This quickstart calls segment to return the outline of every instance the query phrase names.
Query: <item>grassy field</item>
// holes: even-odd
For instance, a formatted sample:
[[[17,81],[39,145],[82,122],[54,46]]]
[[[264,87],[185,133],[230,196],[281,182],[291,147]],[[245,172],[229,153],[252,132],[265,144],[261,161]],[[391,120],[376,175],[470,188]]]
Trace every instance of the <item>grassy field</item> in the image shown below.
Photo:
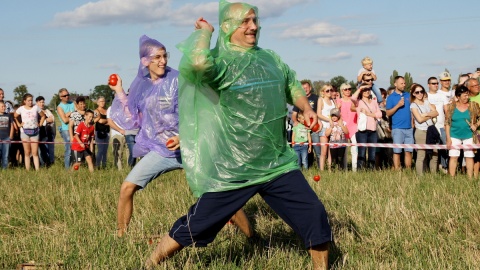
[[[34,261],[53,269],[139,269],[154,246],[149,244],[151,238],[165,234],[176,219],[185,213],[194,200],[186,183],[184,171],[174,171],[160,177],[136,195],[134,215],[128,235],[120,239],[115,236],[116,222],[116,204],[120,185],[128,172],[111,169],[97,171],[91,175],[85,167],[75,172],[66,172],[58,161],[53,167],[38,172],[13,169],[1,172],[0,193],[0,269],[13,269],[20,263]],[[480,196],[478,180],[469,180],[462,175],[454,179],[441,175],[416,176],[415,172],[323,172],[319,183],[312,181],[315,169],[303,172],[328,211],[335,238],[330,255],[330,266],[334,269],[478,269],[480,264]],[[249,244],[243,235],[230,225],[226,226],[208,248],[186,248],[158,269],[311,269],[310,258],[300,241],[286,224],[257,196],[244,207],[259,234],[270,243],[268,247]]]

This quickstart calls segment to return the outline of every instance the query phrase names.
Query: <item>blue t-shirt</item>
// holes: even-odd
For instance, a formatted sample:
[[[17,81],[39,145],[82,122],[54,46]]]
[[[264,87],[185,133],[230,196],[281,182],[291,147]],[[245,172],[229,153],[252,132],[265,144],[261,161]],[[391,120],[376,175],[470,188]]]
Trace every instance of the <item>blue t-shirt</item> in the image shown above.
[[[465,112],[461,112],[456,107],[452,115],[452,119],[450,132],[450,136],[453,138],[464,140],[465,139],[472,138],[473,133],[470,128],[469,123],[468,125],[467,121],[470,122],[470,116],[468,108]]]
[[[62,108],[64,113],[65,114],[69,112],[71,112],[75,111],[75,108],[73,102],[69,101],[66,104],[62,103],[61,102],[58,106]],[[62,120],[60,116],[59,116],[61,124],[60,131],[67,130],[68,130],[69,127],[68,122],[66,125]],[[57,110],[57,114],[58,116],[58,112]]]
[[[389,110],[396,106],[402,97],[404,98],[404,106],[400,107],[391,117],[392,121],[392,129],[408,129],[412,128],[411,121],[410,101],[410,97],[408,93],[401,92],[403,94],[398,94],[397,92],[393,92],[392,94],[388,96],[386,104],[386,109]]]

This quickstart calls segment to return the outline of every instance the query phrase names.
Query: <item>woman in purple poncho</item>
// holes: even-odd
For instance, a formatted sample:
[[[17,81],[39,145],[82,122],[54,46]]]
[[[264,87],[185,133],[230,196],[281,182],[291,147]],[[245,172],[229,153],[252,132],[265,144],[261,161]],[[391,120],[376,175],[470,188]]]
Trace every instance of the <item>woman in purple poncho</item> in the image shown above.
[[[140,63],[137,75],[130,87],[128,97],[122,87],[122,82],[120,76],[116,86],[110,86],[116,93],[111,110],[111,118],[125,129],[140,128],[133,150],[133,157],[143,157],[131,171],[121,186],[117,212],[117,232],[119,236],[123,235],[130,221],[133,210],[133,196],[136,191],[144,188],[151,181],[161,174],[168,171],[182,168],[179,149],[178,128],[178,71],[167,66],[168,54],[163,44],[144,35],[140,39]],[[170,144],[166,146],[167,140]]]
[[[169,54],[163,44],[144,35],[140,39],[140,63],[137,75],[130,87],[128,97],[122,87],[121,78],[117,76],[118,80],[117,85],[109,87],[116,93],[111,110],[111,118],[125,129],[131,129],[140,128],[135,140],[133,151],[133,157],[143,157],[134,167],[122,184],[117,209],[117,235],[121,237],[125,233],[131,218],[133,210],[133,197],[136,191],[145,188],[148,183],[163,173],[173,170],[183,168],[180,156],[178,130],[178,71],[167,66]],[[242,210],[233,221],[250,237],[253,232]]]

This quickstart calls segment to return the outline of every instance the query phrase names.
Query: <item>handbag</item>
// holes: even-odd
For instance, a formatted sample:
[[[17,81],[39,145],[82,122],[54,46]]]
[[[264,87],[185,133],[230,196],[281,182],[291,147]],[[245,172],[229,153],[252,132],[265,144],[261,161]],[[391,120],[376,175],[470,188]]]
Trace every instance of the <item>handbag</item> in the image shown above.
[[[38,127],[36,128],[31,129],[23,128],[23,132],[27,135],[30,136],[34,136],[38,135],[39,131],[39,128]]]
[[[366,114],[362,113],[359,113],[358,115],[357,122],[357,126],[359,131],[364,131],[366,130],[367,122],[367,118]]]
[[[384,129],[380,126],[380,123],[378,119],[377,121],[376,130],[378,139],[382,140],[386,137],[386,133]],[[362,113],[360,113],[360,116],[364,115],[363,116],[365,119],[365,126],[363,130],[359,128],[357,129],[361,131],[365,131],[366,129],[367,122],[367,118],[366,114]],[[361,100],[367,107],[370,112],[373,113],[368,105],[365,101]],[[360,123],[360,119],[359,118],[358,123]]]

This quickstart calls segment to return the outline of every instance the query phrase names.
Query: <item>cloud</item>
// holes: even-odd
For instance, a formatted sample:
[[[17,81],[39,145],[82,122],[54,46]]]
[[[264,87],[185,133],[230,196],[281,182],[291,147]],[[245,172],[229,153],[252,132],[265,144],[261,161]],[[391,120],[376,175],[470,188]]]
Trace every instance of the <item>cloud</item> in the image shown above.
[[[319,62],[336,62],[342,60],[350,59],[352,58],[352,54],[347,52],[339,52],[337,54],[320,58]]]
[[[342,27],[326,22],[315,22],[311,23],[302,23],[288,28],[283,31],[280,36],[282,38],[296,38],[305,39],[324,46],[338,46],[361,45],[373,45],[378,44],[378,37],[373,34],[363,34],[358,30],[348,30]]]
[[[473,44],[467,44],[463,45],[447,45],[445,48],[445,50],[450,51],[469,50],[471,50],[475,49],[475,46]]]
[[[65,28],[73,28],[95,26],[102,26],[114,24],[149,24],[163,22],[168,22],[173,25],[182,26],[191,26],[196,18],[203,16],[211,22],[214,23],[218,21],[218,1],[194,4],[195,3],[189,3],[176,8],[172,6],[174,0],[100,0],[96,2],[89,2],[76,8],[71,11],[66,11],[55,14],[53,19],[48,25],[52,27]],[[249,0],[248,2],[259,7],[259,18],[277,17],[281,15],[291,7],[313,1],[311,0]]]
[[[104,25],[109,25],[115,23],[144,23],[157,22],[169,17],[168,16],[170,8],[171,0],[144,0],[140,1],[132,0],[101,0],[97,2],[90,2],[76,8],[72,11],[68,11],[55,14],[50,26],[55,27],[62,27],[69,28]]]

